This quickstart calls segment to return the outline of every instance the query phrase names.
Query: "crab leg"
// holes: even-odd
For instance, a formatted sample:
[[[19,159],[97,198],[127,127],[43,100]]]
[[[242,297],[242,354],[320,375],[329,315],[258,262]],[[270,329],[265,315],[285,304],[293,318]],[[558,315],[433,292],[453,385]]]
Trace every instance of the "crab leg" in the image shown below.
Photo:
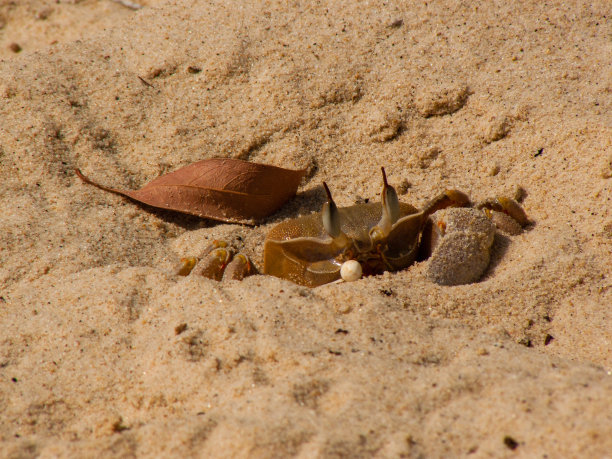
[[[181,263],[176,272],[179,276],[188,276],[201,259],[205,257],[215,249],[220,248],[225,248],[229,245],[224,241],[214,240],[202,253],[199,257],[189,257],[181,258]]]
[[[253,274],[253,267],[249,260],[247,256],[241,253],[237,253],[234,257],[227,265],[223,274],[223,279],[236,280],[241,280],[250,275]]]
[[[521,226],[525,226],[530,223],[530,222],[525,212],[518,202],[513,199],[505,197],[499,197],[482,202],[476,208],[483,209],[487,214],[487,210],[502,212],[508,215],[518,222]]]
[[[487,200],[479,204],[477,208],[483,210],[486,215],[490,218],[497,228],[506,233],[512,235],[521,234],[522,228],[531,223],[521,205],[513,199],[505,197],[498,197],[496,198]]]
[[[201,275],[208,278],[219,281],[221,280],[226,267],[233,257],[232,249],[220,247],[212,250],[201,260],[198,267],[199,273]]]
[[[451,189],[445,191],[428,202],[425,206],[423,211],[425,220],[436,211],[450,207],[469,207],[471,204],[468,196],[464,193],[460,191]]]
[[[196,265],[199,260],[195,257],[185,257],[180,260],[181,264],[176,271],[179,276],[188,276]]]
[[[464,193],[455,189],[450,189],[445,191],[428,202],[425,206],[423,212],[423,227],[419,252],[418,259],[423,260],[430,257],[434,249],[438,244],[440,238],[445,234],[445,224],[444,220],[439,220],[434,223],[431,217],[436,211],[452,207],[470,207],[470,202],[469,197]]]
[[[186,276],[193,272],[197,272],[201,275],[208,278],[216,280],[221,280],[225,270],[232,260],[234,252],[225,241],[220,241],[216,240],[205,249],[200,257],[189,257],[181,259],[181,265],[177,271],[177,275]],[[236,271],[236,267],[232,269]]]

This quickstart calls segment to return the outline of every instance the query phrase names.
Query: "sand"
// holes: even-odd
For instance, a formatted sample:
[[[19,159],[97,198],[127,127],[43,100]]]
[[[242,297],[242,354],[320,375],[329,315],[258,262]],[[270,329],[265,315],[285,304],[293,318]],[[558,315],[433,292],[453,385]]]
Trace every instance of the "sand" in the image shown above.
[[[612,35],[610,2],[317,1],[309,2],[146,1],[138,12],[106,0],[2,2],[1,3],[0,9],[0,457],[594,457],[609,457],[612,450]],[[534,224],[520,235],[495,237],[491,265],[480,282],[454,287],[436,285],[427,279],[427,262],[419,262],[404,271],[311,289],[262,274],[226,283],[174,274],[178,258],[197,254],[214,238],[239,242],[260,269],[266,232],[284,219],[319,210],[325,198],[320,183],[327,181],[340,207],[379,198],[381,165],[406,202],[419,206],[445,188],[463,189],[476,201],[499,195],[517,196]],[[147,208],[80,182],[74,167],[105,185],[134,190],[163,173],[211,157],[230,157],[309,171],[295,198],[259,227],[229,225]]]

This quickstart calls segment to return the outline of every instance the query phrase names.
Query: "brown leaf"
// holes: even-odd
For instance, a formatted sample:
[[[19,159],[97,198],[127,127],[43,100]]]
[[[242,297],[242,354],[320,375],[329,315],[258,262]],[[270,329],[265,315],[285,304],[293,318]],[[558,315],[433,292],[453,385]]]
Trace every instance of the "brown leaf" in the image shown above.
[[[292,170],[234,159],[223,159],[219,158],[199,161],[157,178],[152,181],[139,190],[119,190],[101,185],[84,176],[79,169],[75,169],[76,174],[85,182],[107,191],[115,193],[154,207],[172,210],[225,222],[252,224],[275,212],[288,200],[295,195],[298,186],[306,170]]]

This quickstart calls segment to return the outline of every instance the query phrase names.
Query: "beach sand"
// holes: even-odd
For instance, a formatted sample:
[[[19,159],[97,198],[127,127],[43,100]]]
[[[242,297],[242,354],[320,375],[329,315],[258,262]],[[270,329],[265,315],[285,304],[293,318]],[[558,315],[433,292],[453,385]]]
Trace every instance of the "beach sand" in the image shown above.
[[[106,0],[34,1],[0,4],[0,457],[579,457],[609,457],[612,450],[612,50],[609,2],[316,1],[147,1],[138,12]],[[197,254],[215,238],[238,242],[261,271],[265,235],[277,222],[321,209],[325,180],[340,207],[379,198],[382,165],[404,201],[420,206],[445,188],[460,188],[477,201],[498,195],[517,196],[533,223],[519,236],[496,236],[491,265],[480,282],[455,287],[439,286],[426,279],[427,262],[420,262],[403,271],[310,289],[265,275],[221,283],[199,277],[178,277],[174,270],[179,258]],[[135,190],[160,175],[199,160],[223,156],[309,171],[296,197],[259,227],[233,225],[147,208],[84,183],[74,174],[75,167],[104,185]]]

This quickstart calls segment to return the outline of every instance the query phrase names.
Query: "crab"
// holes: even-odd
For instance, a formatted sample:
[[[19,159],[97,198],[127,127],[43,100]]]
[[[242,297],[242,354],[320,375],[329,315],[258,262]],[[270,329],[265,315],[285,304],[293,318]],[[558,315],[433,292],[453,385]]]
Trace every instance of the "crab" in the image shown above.
[[[400,201],[394,188],[388,184],[384,168],[381,168],[383,181],[380,203],[365,203],[343,208],[337,208],[327,184],[322,183],[328,198],[320,212],[284,221],[270,230],[265,240],[263,273],[282,278],[307,287],[314,287],[340,280],[351,281],[367,276],[405,269],[416,261],[428,259],[427,276],[440,285],[458,285],[477,281],[487,269],[496,228],[508,234],[519,234],[529,221],[523,209],[515,200],[502,197],[485,201],[473,208],[466,193],[456,190],[447,190],[428,202],[422,210]],[[195,272],[216,280],[228,278],[240,280],[256,271],[246,255],[237,252],[224,241],[215,241],[200,257],[183,259],[179,274],[188,275]]]

